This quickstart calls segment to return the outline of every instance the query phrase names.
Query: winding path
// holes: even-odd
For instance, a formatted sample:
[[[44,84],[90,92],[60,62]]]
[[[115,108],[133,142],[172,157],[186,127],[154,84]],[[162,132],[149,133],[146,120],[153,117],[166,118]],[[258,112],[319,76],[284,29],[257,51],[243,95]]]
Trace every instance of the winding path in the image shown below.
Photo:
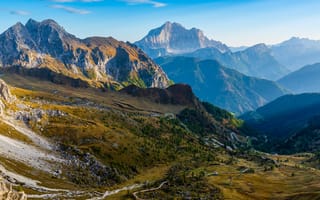
[[[147,192],[154,191],[161,189],[163,186],[164,185],[169,182],[167,181],[165,181],[161,183],[158,187],[154,188],[147,189],[139,191],[133,193],[134,198],[137,200],[143,200],[143,199],[138,197],[138,194]]]

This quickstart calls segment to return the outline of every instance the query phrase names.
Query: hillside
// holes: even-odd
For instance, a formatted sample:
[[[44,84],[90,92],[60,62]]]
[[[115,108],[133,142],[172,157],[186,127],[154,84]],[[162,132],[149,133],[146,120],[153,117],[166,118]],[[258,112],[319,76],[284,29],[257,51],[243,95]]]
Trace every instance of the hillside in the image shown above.
[[[12,86],[4,86],[1,94],[11,93],[0,97],[5,107],[1,116],[0,131],[0,165],[7,171],[1,170],[8,176],[15,180],[32,197],[39,198],[41,194],[54,195],[64,198],[98,196],[94,191],[99,191],[128,182],[146,171],[162,166],[166,169],[177,162],[193,159],[197,162],[214,157],[211,153],[212,149],[219,151],[227,147],[232,150],[245,143],[245,139],[241,136],[235,119],[225,111],[199,102],[188,85],[174,85],[166,89],[146,89],[130,86],[118,92],[103,92],[97,89],[89,88],[76,88],[68,86],[57,85],[47,81],[40,81],[36,79],[15,74],[5,74],[1,77]],[[12,102],[5,100],[4,96],[12,98]],[[161,102],[156,98],[157,94],[161,97]],[[161,94],[171,94],[168,96]]]
[[[174,85],[165,90],[151,88],[143,89],[131,85],[118,92],[105,92],[92,88],[76,88],[65,85],[58,85],[48,81],[41,81],[31,77],[14,74],[5,74],[1,77],[9,84],[0,91],[2,101],[5,107],[1,116],[0,131],[0,169],[7,181],[14,184],[14,190],[24,191],[29,199],[111,199],[162,198],[191,198],[195,196],[206,198],[225,199],[236,198],[241,200],[272,199],[275,195],[284,199],[302,199],[306,197],[319,198],[317,181],[320,177],[319,170],[310,167],[309,159],[316,159],[316,156],[275,156],[251,150],[248,138],[243,137],[240,128],[242,123],[226,111],[204,102],[199,102],[187,85]],[[306,185],[302,188],[293,187],[297,184]]]
[[[245,49],[241,51],[234,52],[220,52],[213,48],[206,48],[200,49],[191,53],[183,54],[186,56],[198,58],[203,60],[208,59],[212,59],[216,60],[223,65],[236,70],[247,75],[261,78],[265,78],[271,80],[276,80],[281,77],[285,75],[289,72],[284,65],[280,64],[273,56],[270,48],[269,48],[264,44],[258,44],[251,47]]]
[[[293,134],[293,135],[283,142],[277,147],[278,151],[282,152],[283,153],[288,153],[307,152],[311,152],[318,153],[320,150],[319,143],[320,145],[320,127],[319,123],[320,115],[316,115],[318,116],[311,117],[308,122],[306,126],[301,130],[300,130]]]
[[[316,145],[318,141],[317,130],[317,126],[314,126],[316,117],[320,115],[320,94],[312,93],[308,94],[292,95],[287,95],[279,98],[258,109],[253,112],[249,112],[239,117],[244,120],[246,124],[256,131],[256,136],[261,137],[261,140],[256,142],[257,146],[262,146],[264,151],[271,151],[287,153],[291,153],[309,151],[313,151],[318,148],[311,148],[312,145]],[[267,136],[267,139],[262,136]]]
[[[298,70],[291,73],[283,77],[277,81],[277,82],[290,90],[295,93],[317,92],[320,92],[320,82],[319,78],[320,72],[320,63],[315,63],[317,64],[308,65],[303,67]]]
[[[242,113],[246,111],[253,110],[282,95],[286,94],[286,91],[274,82],[262,79],[246,76],[234,70],[224,67],[217,62],[212,60],[205,60],[203,61],[195,58],[183,57],[165,57],[163,58],[159,58],[155,60],[173,80],[175,83],[186,83],[190,85],[195,93],[201,100],[210,102],[213,104],[237,114]]]
[[[51,20],[46,20],[39,22],[31,19],[24,25],[19,22],[0,35],[0,67],[4,70],[42,78],[61,84],[69,84],[84,87],[101,87],[118,89],[131,84],[135,84],[141,87],[158,87],[163,88],[169,86],[169,81],[165,73],[144,53],[133,45],[129,43],[120,42],[112,38],[93,37],[84,39],[80,39],[69,33],[55,21]]]

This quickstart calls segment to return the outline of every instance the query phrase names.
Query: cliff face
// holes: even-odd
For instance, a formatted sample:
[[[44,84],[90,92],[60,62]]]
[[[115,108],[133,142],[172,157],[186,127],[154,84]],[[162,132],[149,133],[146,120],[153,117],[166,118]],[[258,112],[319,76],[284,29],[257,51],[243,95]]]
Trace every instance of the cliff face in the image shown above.
[[[28,69],[44,69],[48,69],[57,74],[61,74],[74,79],[79,79],[84,81],[91,85],[99,87],[107,85],[110,86],[122,87],[129,84],[134,84],[143,87],[166,87],[170,84],[166,75],[159,66],[152,61],[148,56],[132,44],[118,41],[112,38],[95,37],[87,38],[82,40],[67,32],[58,24],[52,20],[46,20],[38,22],[31,19],[25,25],[18,23],[0,35],[0,67],[9,68],[13,66]]]

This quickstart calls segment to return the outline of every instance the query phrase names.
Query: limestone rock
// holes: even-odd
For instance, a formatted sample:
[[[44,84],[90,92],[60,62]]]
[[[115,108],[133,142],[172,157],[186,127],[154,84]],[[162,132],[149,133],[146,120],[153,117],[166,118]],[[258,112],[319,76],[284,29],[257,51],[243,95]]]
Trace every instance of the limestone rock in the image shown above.
[[[10,185],[6,184],[0,177],[0,199],[7,200],[27,200],[27,197],[25,193],[23,192],[19,192],[15,191],[12,189],[12,185]]]
[[[12,95],[8,86],[1,78],[0,80],[0,114],[3,114],[5,107],[5,102],[10,103],[11,103],[15,100],[15,96]]]

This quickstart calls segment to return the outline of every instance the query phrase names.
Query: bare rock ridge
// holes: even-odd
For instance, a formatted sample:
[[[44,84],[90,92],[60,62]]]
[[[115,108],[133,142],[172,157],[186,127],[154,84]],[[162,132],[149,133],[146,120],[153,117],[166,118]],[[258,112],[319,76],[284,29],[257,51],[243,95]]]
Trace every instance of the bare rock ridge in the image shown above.
[[[23,192],[18,192],[13,190],[11,185],[6,184],[2,179],[0,176],[0,199],[7,200],[27,200],[27,197],[25,193]]]
[[[61,75],[78,81],[85,82],[90,86],[101,87],[113,87],[117,89],[129,84],[134,84],[143,87],[166,87],[170,84],[166,75],[160,67],[156,64],[142,51],[134,45],[116,40],[110,37],[106,38],[102,37],[93,37],[84,39],[80,39],[69,33],[55,21],[51,20],[45,20],[40,22],[30,19],[25,25],[18,23],[0,35],[0,68],[5,69],[16,67],[19,68],[18,72],[24,72],[31,69],[40,76],[43,75],[38,71],[45,71],[43,76],[50,76],[49,78],[56,82],[63,82],[64,80]],[[50,69],[50,73],[45,72]]]

